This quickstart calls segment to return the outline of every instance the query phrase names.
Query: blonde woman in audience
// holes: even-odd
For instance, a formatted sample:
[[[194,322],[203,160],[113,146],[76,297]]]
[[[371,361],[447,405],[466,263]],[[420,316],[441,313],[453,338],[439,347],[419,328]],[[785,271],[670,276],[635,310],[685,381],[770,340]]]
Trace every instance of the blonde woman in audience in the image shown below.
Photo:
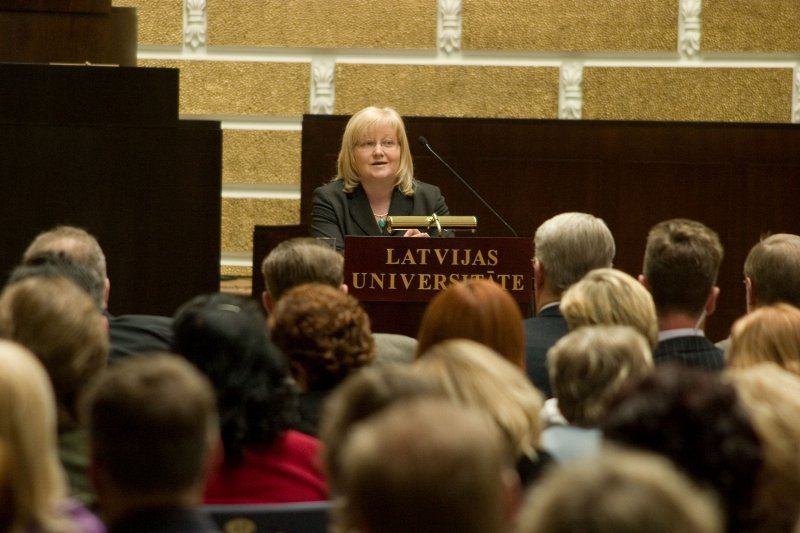
[[[37,533],[100,533],[106,531],[100,521],[77,501],[68,498],[66,478],[59,462],[56,442],[57,420],[55,399],[47,373],[38,360],[26,349],[12,342],[0,340],[0,437],[7,445],[7,452],[12,459],[8,462],[12,509],[3,509],[12,525],[5,531]]]
[[[715,499],[711,494],[698,488],[667,459],[653,454],[619,449],[609,449],[596,457],[583,459],[553,470],[530,492],[518,519],[517,533],[676,533],[720,533],[724,531],[723,518]]]
[[[728,370],[726,375],[736,388],[742,403],[750,416],[757,433],[761,439],[764,453],[764,465],[757,482],[754,506],[757,524],[754,532],[791,532],[800,511],[800,377],[783,369],[774,363],[768,362],[744,368]]]
[[[108,324],[97,305],[87,293],[68,279],[58,276],[44,276],[34,275],[11,283],[0,293],[0,337],[17,342],[35,354],[47,371],[55,393],[58,412],[58,442],[59,456],[68,476],[71,495],[92,506],[95,496],[87,475],[88,459],[88,439],[85,429],[79,419],[78,405],[88,386],[106,368],[109,349]]]
[[[465,339],[451,339],[438,344],[429,349],[415,364],[420,373],[435,380],[453,400],[460,404],[476,408],[488,413],[501,430],[506,442],[509,454],[515,463],[523,485],[529,484],[537,478],[542,470],[550,461],[550,457],[539,449],[542,426],[539,414],[543,404],[543,398],[540,392],[534,387],[525,374],[484,345]]]
[[[452,285],[435,296],[428,305],[423,315],[417,338],[417,359],[436,343],[455,338],[464,338],[473,340],[487,346],[520,369],[525,370],[524,343],[524,331],[522,323],[522,315],[518,305],[509,292],[496,283],[486,279],[474,279]]]
[[[736,321],[732,329],[728,365],[734,368],[744,368],[763,362],[773,362],[796,375],[800,375],[800,309],[786,303],[779,303],[772,305],[759,307]]]
[[[548,352],[550,378],[555,398],[548,400],[564,417],[569,425],[553,425],[544,430],[542,437],[543,447],[560,462],[598,452],[601,442],[601,432],[595,427],[604,415],[611,400],[622,387],[649,374],[653,368],[651,348],[647,340],[630,326],[603,326],[581,326],[560,339]]]
[[[644,335],[653,350],[657,344],[658,326],[655,308],[652,297],[642,284],[631,276],[619,270],[607,268],[593,270],[566,291],[560,303],[560,309],[567,321],[570,330],[589,325],[626,325],[632,327]]]

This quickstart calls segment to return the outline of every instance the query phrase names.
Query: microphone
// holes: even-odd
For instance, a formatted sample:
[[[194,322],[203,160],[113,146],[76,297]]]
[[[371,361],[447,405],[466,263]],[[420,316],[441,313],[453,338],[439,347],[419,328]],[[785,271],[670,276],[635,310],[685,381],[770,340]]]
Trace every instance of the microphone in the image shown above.
[[[509,229],[514,237],[518,237],[516,231],[507,223],[505,219],[496,212],[479,193],[474,190],[465,179],[460,176],[447,162],[434,151],[425,136],[419,136],[418,141],[430,151],[461,183],[477,198],[482,202],[485,207],[489,209],[492,214]]]

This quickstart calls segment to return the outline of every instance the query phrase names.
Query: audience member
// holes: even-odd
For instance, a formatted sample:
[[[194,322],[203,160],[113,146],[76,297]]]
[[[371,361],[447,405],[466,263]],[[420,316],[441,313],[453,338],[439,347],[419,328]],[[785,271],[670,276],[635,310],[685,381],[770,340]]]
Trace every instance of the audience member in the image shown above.
[[[549,400],[564,417],[569,425],[552,425],[544,430],[542,436],[542,446],[560,462],[596,453],[601,446],[601,435],[597,425],[605,414],[612,398],[626,385],[642,378],[652,371],[653,365],[650,344],[640,333],[628,326],[601,325],[580,327],[560,339],[548,352],[550,380],[556,398]]]
[[[227,294],[212,294],[195,297],[178,310],[173,323],[175,352],[185,356],[209,378],[216,391],[225,461],[210,475],[204,498],[205,503],[267,503],[327,500],[327,489],[318,461],[319,443],[317,439],[289,428],[297,421],[297,394],[284,357],[269,340],[264,315],[257,303],[251,299]]]
[[[723,533],[723,520],[714,496],[701,490],[664,458],[649,453],[615,450],[606,450],[597,457],[584,459],[551,471],[529,494],[519,517],[517,533]]]
[[[761,306],[736,321],[732,329],[730,349],[728,356],[728,366],[736,368],[744,368],[763,362],[770,361],[795,374],[800,375],[800,309],[785,303],[772,304],[774,305]]]
[[[716,232],[699,222],[686,219],[671,219],[655,224],[648,234],[644,257],[643,272],[639,279],[652,294],[658,317],[658,345],[653,353],[655,364],[671,361],[690,366],[697,366],[710,370],[721,370],[724,366],[723,352],[706,338],[703,329],[706,318],[714,312],[719,291],[716,282],[723,255],[723,247]]]
[[[362,307],[354,298],[335,288],[317,283],[308,283],[293,288],[287,291],[276,304],[268,321],[273,341],[282,351],[289,361],[291,372],[300,389],[299,408],[300,422],[296,428],[315,437],[318,431],[320,410],[327,395],[350,374],[371,364],[374,359],[374,342],[370,329],[369,319]]]
[[[800,308],[800,236],[782,233],[765,237],[752,247],[744,263],[745,293],[748,314],[762,306],[784,303]],[[730,337],[715,344],[727,354],[730,348]]]
[[[95,302],[79,287],[64,277],[35,276],[25,278],[7,285],[0,296],[0,337],[18,342],[33,352],[46,368],[55,392],[58,412],[58,444],[59,456],[68,476],[71,494],[86,504],[92,505],[94,496],[86,471],[88,464],[88,445],[86,431],[79,421],[78,404],[87,387],[106,367],[109,347],[106,322]]]
[[[106,258],[96,238],[82,228],[61,225],[39,234],[31,243],[23,254],[23,264],[35,263],[38,257],[49,253],[64,254],[78,264],[96,273],[96,281],[94,286],[89,292],[105,312],[109,323],[108,332],[111,347],[109,357],[112,362],[128,354],[149,351],[168,350],[171,343],[171,320],[167,317],[139,314],[111,315],[108,309],[111,284],[107,274]]]
[[[567,324],[560,312],[558,304],[564,292],[587,273],[595,268],[610,268],[615,254],[615,245],[613,236],[603,220],[586,213],[569,212],[557,215],[542,223],[536,230],[533,242],[534,300],[536,316],[524,321],[526,370],[531,380],[547,397],[552,396],[546,355],[549,348],[568,331]]]
[[[759,438],[732,385],[722,381],[720,374],[673,363],[657,366],[652,374],[621,392],[611,405],[600,426],[606,439],[629,446],[658,453],[668,457],[692,479],[702,487],[714,489],[719,496],[726,519],[728,533],[749,532],[754,524],[753,507],[756,483],[762,466],[762,450]]]
[[[357,425],[347,439],[342,450],[341,487],[345,496],[345,507],[336,522],[346,530],[369,531],[373,533],[438,533],[449,531],[464,533],[499,533],[510,530],[511,518],[516,510],[519,487],[513,471],[508,467],[506,448],[495,425],[488,417],[479,411],[455,405],[449,400],[427,398],[398,403]]]
[[[422,375],[410,366],[384,366],[373,368],[367,368],[347,378],[330,396],[325,403],[321,420],[320,434],[323,445],[323,460],[326,476],[332,492],[336,491],[342,468],[341,459],[341,450],[344,442],[351,429],[358,423],[382,411],[396,402],[413,398],[427,396],[445,397],[444,392],[434,381]]]
[[[14,343],[2,340],[0,344],[0,438],[6,445],[5,451],[9,456],[6,466],[7,480],[1,514],[7,526],[3,531],[49,533],[75,532],[80,533],[103,533],[105,529],[98,519],[81,504],[67,497],[67,484],[57,454],[57,419],[55,398],[46,372],[39,361],[26,349]]]
[[[454,284],[437,294],[428,304],[423,314],[418,335],[417,359],[439,342],[455,338],[464,338],[476,341],[492,349],[524,372],[524,334],[522,324],[522,315],[518,305],[511,295],[497,283],[486,279],[474,279]]]
[[[745,409],[753,420],[753,424],[761,439],[764,452],[764,465],[757,482],[754,509],[757,524],[753,531],[762,533],[775,532],[791,532],[800,512],[800,377],[790,373],[772,363],[762,363],[748,368],[730,370],[726,374],[737,390]]]
[[[344,281],[344,260],[342,255],[316,238],[296,238],[283,241],[273,248],[263,260],[261,267],[266,289],[262,296],[264,307],[270,313],[276,302],[288,289],[306,283],[321,283],[341,290],[346,293],[348,288]],[[413,361],[417,345],[415,338],[400,334],[373,332],[376,353],[375,364],[409,363]]]
[[[592,270],[582,279],[565,292],[560,303],[560,309],[571,331],[583,326],[598,325],[623,325],[632,327],[644,336],[654,349],[657,341],[658,329],[655,307],[651,295],[631,276],[619,270],[607,268]]]
[[[91,445],[91,475],[98,495],[101,511],[109,527],[109,533],[173,533],[177,531],[199,533],[218,533],[217,528],[209,518],[196,509],[201,499],[206,476],[212,460],[212,450],[218,445],[219,437],[214,391],[206,378],[188,362],[177,356],[161,353],[128,357],[111,367],[93,387],[87,398],[86,409]]]
[[[550,456],[540,450],[541,421],[539,415],[543,401],[541,393],[532,385],[525,374],[484,345],[467,339],[452,339],[433,345],[414,365],[425,376],[433,379],[456,403],[484,411],[495,421],[506,441],[507,454],[516,466],[522,484],[527,486],[537,479],[542,471],[550,462]]]

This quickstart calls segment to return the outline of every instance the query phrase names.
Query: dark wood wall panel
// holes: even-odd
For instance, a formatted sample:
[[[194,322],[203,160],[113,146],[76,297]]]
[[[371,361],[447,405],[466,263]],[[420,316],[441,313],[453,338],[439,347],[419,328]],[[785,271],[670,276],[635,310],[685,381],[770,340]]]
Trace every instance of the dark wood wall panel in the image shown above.
[[[479,217],[479,236],[508,236],[508,230],[415,139],[424,134],[435,150],[499,211],[521,236],[531,237],[537,226],[550,217],[563,211],[586,211],[605,219],[614,234],[618,250],[614,265],[632,275],[640,274],[647,230],[655,223],[673,217],[690,217],[708,225],[718,232],[726,251],[718,282],[722,290],[717,313],[708,320],[708,336],[715,340],[725,337],[733,320],[745,312],[742,265],[749,248],[766,232],[800,233],[800,211],[797,206],[800,191],[800,126],[781,124],[684,123],[473,119],[409,117],[405,118],[418,178],[441,186],[452,213]],[[301,221],[308,224],[312,189],[333,177],[340,139],[348,116],[305,116],[303,132]]]

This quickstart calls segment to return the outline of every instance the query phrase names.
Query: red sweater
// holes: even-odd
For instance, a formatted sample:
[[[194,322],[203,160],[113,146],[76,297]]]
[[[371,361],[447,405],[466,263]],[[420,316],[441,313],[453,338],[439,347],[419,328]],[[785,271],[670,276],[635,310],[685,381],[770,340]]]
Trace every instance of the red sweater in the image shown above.
[[[209,476],[205,492],[204,502],[210,504],[282,503],[326,500],[328,496],[327,486],[320,468],[318,459],[320,444],[318,439],[293,430],[287,430],[269,447],[250,447],[246,449],[242,462],[239,466],[232,468],[221,465]]]

